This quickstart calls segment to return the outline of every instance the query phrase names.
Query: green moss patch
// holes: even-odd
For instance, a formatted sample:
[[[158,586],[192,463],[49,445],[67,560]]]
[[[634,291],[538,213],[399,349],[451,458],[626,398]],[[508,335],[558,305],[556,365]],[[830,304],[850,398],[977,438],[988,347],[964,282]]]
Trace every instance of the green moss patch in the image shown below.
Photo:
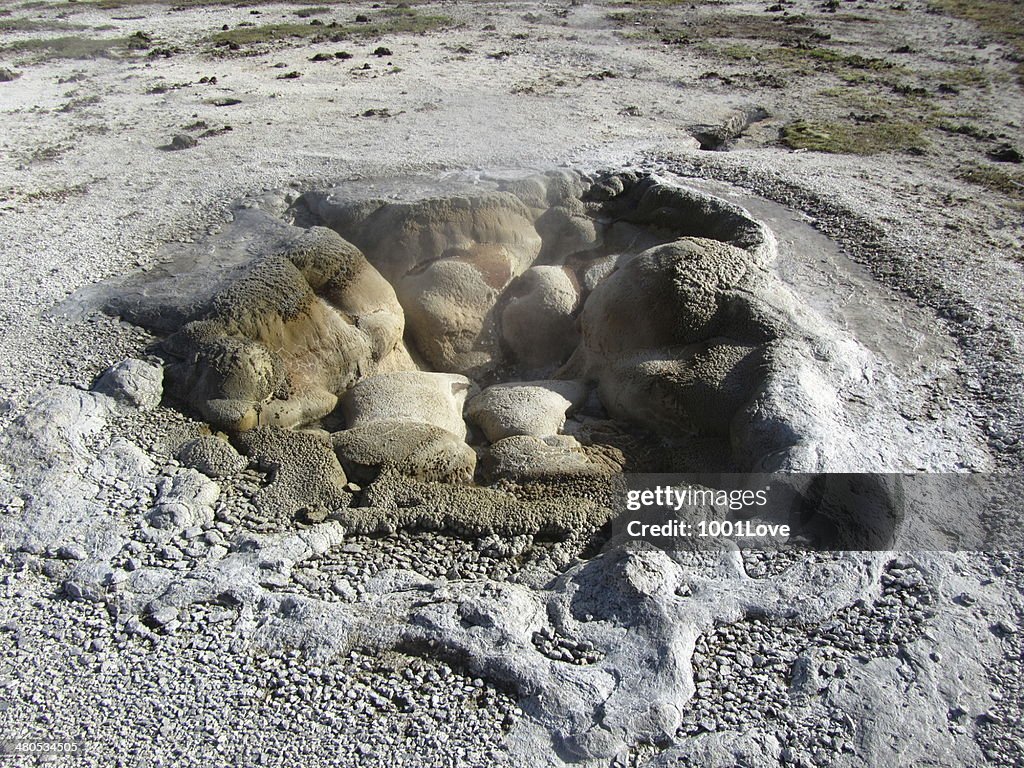
[[[816,121],[797,120],[784,126],[781,132],[782,143],[789,148],[840,154],[868,155],[896,151],[923,151],[927,145],[920,124],[880,120],[876,122]]]
[[[340,24],[333,22],[329,24],[319,23],[287,22],[250,26],[242,26],[216,33],[208,39],[216,45],[230,45],[239,46],[277,42],[289,40],[322,38],[336,41],[352,37],[372,37],[390,34],[420,34],[448,26],[453,22],[446,16],[420,13],[415,9],[407,7],[397,7],[378,12],[366,22]]]
[[[1020,82],[1024,85],[1024,0],[932,0],[931,8],[973,22],[983,31],[989,34],[1016,54],[1017,60],[1015,71]]]
[[[92,38],[76,36],[63,36],[52,38],[43,38],[17,41],[4,47],[1,51],[19,54],[35,54],[39,61],[62,59],[87,59],[112,56],[126,53],[130,48],[130,39],[126,37],[112,38]]]

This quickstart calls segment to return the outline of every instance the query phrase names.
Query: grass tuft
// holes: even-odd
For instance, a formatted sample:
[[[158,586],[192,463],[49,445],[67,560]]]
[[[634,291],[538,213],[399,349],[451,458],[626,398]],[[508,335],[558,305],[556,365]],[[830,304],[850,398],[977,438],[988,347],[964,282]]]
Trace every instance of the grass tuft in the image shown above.
[[[44,32],[77,31],[88,29],[87,25],[73,23],[61,20],[39,19],[33,19],[25,17],[0,18],[0,32]]]
[[[1024,84],[1024,2],[1020,0],[932,0],[930,7],[953,16],[974,22],[982,30],[1003,44],[1014,53],[1016,62],[1015,72],[1021,84]]]
[[[61,59],[88,59],[113,56],[129,51],[131,39],[125,37],[113,38],[92,38],[76,36],[62,36],[54,38],[38,38],[13,42],[1,49],[0,52],[20,54],[35,54],[39,62]]]
[[[927,145],[920,124],[882,120],[862,123],[833,121],[829,122],[798,120],[785,125],[781,132],[782,143],[789,148],[839,154],[869,155],[895,151],[924,151]]]
[[[1004,195],[1012,200],[1019,202],[1024,202],[1024,174],[1019,171],[1012,172],[989,165],[971,164],[958,173],[959,178],[981,187]]]
[[[243,26],[218,32],[208,39],[216,45],[233,45],[237,46],[277,42],[292,39],[324,38],[336,41],[353,37],[372,37],[390,34],[421,34],[451,25],[452,21],[449,17],[440,15],[422,14],[412,8],[396,7],[381,11],[377,18],[365,23],[342,24],[334,23],[328,24],[318,23],[285,22],[253,26]]]

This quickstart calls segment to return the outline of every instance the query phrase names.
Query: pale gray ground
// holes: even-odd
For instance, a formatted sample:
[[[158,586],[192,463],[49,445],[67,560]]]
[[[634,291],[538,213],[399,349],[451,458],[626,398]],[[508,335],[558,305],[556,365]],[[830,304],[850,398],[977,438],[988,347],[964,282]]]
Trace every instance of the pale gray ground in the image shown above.
[[[1003,138],[979,140],[931,127],[922,151],[845,156],[782,148],[777,130],[797,118],[834,119],[852,109],[823,92],[841,81],[825,64],[795,73],[774,62],[718,54],[731,40],[684,46],[661,42],[657,18],[608,18],[637,8],[584,4],[430,4],[459,24],[445,31],[311,44],[296,40],[219,56],[204,38],[227,24],[295,21],[293,4],[189,9],[136,5],[106,10],[84,3],[5,8],[9,16],[83,23],[85,31],[5,31],[2,42],[67,34],[110,37],[144,31],[175,55],[36,60],[38,53],[2,50],[0,65],[22,74],[0,85],[0,328],[0,422],[7,430],[0,484],[5,500],[0,646],[0,722],[6,732],[82,738],[88,754],[68,764],[557,765],[577,760],[597,765],[1021,765],[1024,746],[1021,676],[1022,567],[1018,550],[1003,555],[920,554],[784,559],[749,555],[708,559],[629,554],[580,563],[574,545],[408,534],[349,538],[336,526],[256,519],[248,502],[265,478],[248,470],[194,491],[211,496],[210,515],[167,541],[144,541],[138,531],[164,477],[187,475],[172,454],[202,426],[164,404],[148,413],[56,386],[87,388],[107,365],[144,354],[149,335],[99,314],[72,321],[52,311],[79,287],[159,263],[169,243],[191,244],[223,226],[235,201],[271,190],[327,188],[355,178],[438,177],[477,169],[640,166],[686,177],[740,203],[777,230],[780,274],[821,313],[883,359],[879,388],[845,405],[880,448],[876,459],[892,470],[1020,470],[1022,335],[1020,193],[990,190],[961,178],[998,140],[1023,145],[1021,90],[997,41],[920,3],[846,5],[835,15],[802,0],[787,9],[804,14],[844,51],[900,61],[951,121],[968,120]],[[699,151],[692,130],[754,104],[770,112],[724,153]],[[769,17],[760,3],[677,8],[668,35],[719,12]],[[179,152],[159,149],[199,120],[221,132]],[[320,17],[349,23],[370,5],[342,5]],[[314,53],[348,50],[354,58],[311,63]],[[902,413],[900,430],[878,413]],[[205,501],[187,503],[202,518]]]

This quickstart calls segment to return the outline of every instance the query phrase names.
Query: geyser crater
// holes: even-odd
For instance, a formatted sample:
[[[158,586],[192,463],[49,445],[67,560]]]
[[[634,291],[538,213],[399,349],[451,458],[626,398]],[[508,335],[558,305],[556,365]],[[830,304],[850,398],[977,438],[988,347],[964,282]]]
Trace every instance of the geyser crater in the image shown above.
[[[239,210],[228,229],[169,268],[131,279],[107,299],[107,309],[160,335],[166,393],[200,415],[255,461],[273,470],[275,481],[264,500],[291,509],[349,506],[348,480],[369,486],[359,505],[403,508],[395,483],[462,484],[587,481],[630,471],[762,471],[817,472],[853,468],[851,432],[837,390],[870,377],[870,354],[811,310],[772,271],[777,246],[772,231],[734,204],[650,173],[559,170],[546,173],[495,173],[424,183],[352,184]],[[507,505],[475,488],[481,520]],[[461,490],[435,491],[434,519]],[[548,511],[537,509],[536,519],[520,525],[537,530]]]

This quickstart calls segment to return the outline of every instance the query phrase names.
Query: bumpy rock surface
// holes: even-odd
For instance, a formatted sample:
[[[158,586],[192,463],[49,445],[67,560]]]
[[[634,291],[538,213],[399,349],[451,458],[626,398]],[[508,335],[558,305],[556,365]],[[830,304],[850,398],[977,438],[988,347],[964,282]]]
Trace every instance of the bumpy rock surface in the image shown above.
[[[159,405],[163,392],[163,370],[160,366],[142,360],[130,359],[119,362],[105,371],[93,385],[93,390],[111,397],[118,401],[146,410],[153,410]]]
[[[574,317],[580,305],[580,289],[574,272],[567,267],[539,266],[528,269],[510,289],[508,301],[501,314],[501,330],[503,342],[509,350],[512,359],[523,371],[539,371],[550,370],[567,360],[578,343],[579,338]]]
[[[490,369],[497,350],[490,310],[511,280],[528,268],[540,253],[541,239],[532,226],[530,212],[518,198],[505,192],[402,203],[368,201],[348,207],[329,209],[325,222],[362,248],[370,260],[395,287],[405,310],[410,333],[420,354],[433,369],[474,375]]]
[[[626,427],[706,441],[702,456],[726,457],[730,467],[817,471],[850,464],[845,447],[850,430],[834,382],[870,376],[864,352],[826,327],[765,268],[776,252],[772,233],[735,206],[645,174],[559,171],[410,199],[347,197],[343,190],[302,195],[292,210],[308,231],[249,214],[240,225],[257,232],[269,253],[253,261],[238,247],[223,265],[206,271],[195,298],[183,297],[183,279],[137,285],[119,307],[160,333],[175,329],[164,343],[168,393],[192,405],[215,426],[236,432],[262,425],[291,427],[317,424],[341,402],[350,430],[379,422],[434,425],[466,439],[461,407],[477,385],[531,378],[579,379],[596,385],[599,401],[586,406],[597,416],[611,415]],[[473,406],[470,416],[491,442],[518,435],[556,435],[567,409],[539,400],[517,407],[506,394],[502,405],[493,393]],[[399,468],[417,475],[425,458],[392,440],[393,453],[367,452],[364,431],[352,434],[353,466]],[[545,453],[561,473],[579,456],[529,443],[530,463],[498,453],[503,467],[528,466],[534,476]],[[471,468],[464,449],[445,445],[440,476],[464,477]],[[675,446],[663,455],[683,457]]]
[[[342,403],[349,428],[357,428],[379,422],[408,422],[428,424],[447,431],[464,441],[466,434],[466,426],[462,414],[466,398],[475,390],[475,386],[465,375],[407,371],[372,376],[361,381],[348,392]]]
[[[247,467],[248,461],[227,440],[211,435],[206,435],[184,442],[177,450],[176,457],[184,465],[195,469],[212,478],[229,476],[238,473]]]
[[[431,368],[487,378],[511,365],[524,375],[546,375],[570,356],[578,340],[574,319],[584,298],[582,279],[594,262],[693,234],[709,234],[748,249],[758,259],[770,257],[770,234],[737,209],[699,194],[669,186],[641,174],[623,173],[588,176],[572,171],[561,171],[500,182],[495,189],[406,201],[346,197],[344,190],[305,194],[296,206],[310,222],[330,227],[361,248],[370,260],[396,288],[416,350]]]
[[[187,528],[206,526],[213,522],[214,516],[213,506],[220,493],[219,486],[199,472],[190,469],[162,481],[159,485],[155,504],[147,514],[147,521],[156,531],[150,532],[151,538],[165,540]]]
[[[352,495],[346,491],[347,477],[335,454],[329,437],[324,433],[294,431],[271,427],[260,427],[240,434],[236,438],[240,448],[254,462],[269,474],[270,483],[255,494],[251,501],[268,516],[291,515],[302,509],[329,511],[348,505]]]
[[[517,435],[500,440],[489,447],[482,462],[483,473],[490,481],[503,478],[526,481],[579,477],[604,477],[613,473],[612,465],[604,461],[593,461],[574,437],[563,435],[558,435],[541,438],[528,435]]]
[[[682,237],[700,237],[714,239],[748,251],[758,263],[765,263],[775,257],[774,238],[765,227],[753,219],[741,208],[704,194],[666,183],[658,177],[627,172],[606,175],[598,179],[587,193],[587,198],[604,202],[602,212],[620,225],[616,238],[639,241],[654,236],[666,242]]]
[[[377,269],[389,280],[395,281],[421,265],[440,259],[453,259],[476,265],[482,273],[489,275],[488,282],[496,286],[505,284],[528,267],[540,252],[541,240],[531,225],[532,216],[522,201],[511,193],[484,193],[476,195],[390,203],[378,200],[344,209],[334,209],[327,225],[352,233],[351,240],[364,251]]]
[[[751,394],[757,380],[758,347],[770,341],[775,330],[755,315],[742,291],[745,275],[754,268],[747,252],[716,241],[688,238],[642,252],[633,257],[598,284],[585,305],[581,319],[583,342],[575,360],[568,366],[598,380],[602,401],[611,413],[660,431],[710,430],[728,434],[732,418]]]
[[[586,405],[591,414],[616,418],[625,428],[705,441],[696,452],[733,467],[817,471],[850,464],[845,446],[851,429],[833,383],[871,376],[863,351],[828,328],[765,268],[776,252],[772,233],[735,206],[648,175],[630,172],[594,174],[560,171],[410,199],[347,197],[343,191],[302,195],[292,210],[306,231],[257,217],[247,220],[272,252],[253,261],[235,257],[203,280],[203,299],[175,299],[183,284],[140,285],[133,315],[160,331],[180,315],[182,324],[164,343],[169,393],[193,405],[216,426],[238,432],[262,425],[289,427],[316,424],[341,402],[350,430],[385,421],[391,449],[369,451],[366,430],[347,437],[350,462],[368,472],[389,466],[418,476],[428,456],[438,454],[443,470],[426,470],[430,476],[465,477],[472,468],[465,450],[431,434],[431,449],[419,454],[395,437],[396,424],[429,424],[466,439],[461,409],[477,385],[544,376],[595,383],[599,401]],[[523,392],[496,390],[473,405],[469,414],[491,443],[514,436],[557,435],[568,408],[541,398],[516,405]],[[580,461],[577,450],[520,440],[489,458],[488,470],[510,478],[515,466],[540,477],[545,459],[558,476]],[[664,457],[690,455],[669,446]]]
[[[468,402],[465,409],[466,418],[478,425],[491,443],[515,435],[526,435],[541,437],[558,434],[564,425],[567,415],[585,401],[589,389],[581,382],[557,380],[542,380],[497,385],[487,388]]]
[[[612,513],[608,507],[595,499],[601,497],[599,484],[591,483],[581,493],[552,499],[543,497],[533,500],[524,500],[498,489],[427,481],[417,481],[392,472],[383,474],[363,493],[362,506],[340,511],[337,517],[349,530],[363,533],[392,531],[403,528],[442,530],[461,536],[479,536],[491,534],[507,537],[533,533],[564,538],[595,530],[608,521]]]
[[[412,478],[457,483],[472,482],[476,464],[476,454],[463,440],[448,430],[423,422],[374,421],[333,435],[334,450],[346,472],[359,483],[373,481],[383,470],[391,470]]]
[[[646,250],[619,264],[618,269],[601,282],[588,300],[581,321],[587,350],[608,357],[639,348],[655,348],[686,345],[724,334],[743,320],[730,316],[726,292],[736,288],[751,266],[750,256],[742,250],[707,238],[685,238],[673,243]],[[748,333],[757,329],[736,328]]]
[[[293,426],[311,422],[335,408],[338,395],[391,357],[402,357],[403,314],[391,287],[356,248],[328,230],[316,227],[297,237],[284,252],[258,260],[210,300],[199,315],[166,340],[164,346],[168,356],[167,375],[172,393],[198,409],[213,425],[232,430],[247,430],[260,425]]]

